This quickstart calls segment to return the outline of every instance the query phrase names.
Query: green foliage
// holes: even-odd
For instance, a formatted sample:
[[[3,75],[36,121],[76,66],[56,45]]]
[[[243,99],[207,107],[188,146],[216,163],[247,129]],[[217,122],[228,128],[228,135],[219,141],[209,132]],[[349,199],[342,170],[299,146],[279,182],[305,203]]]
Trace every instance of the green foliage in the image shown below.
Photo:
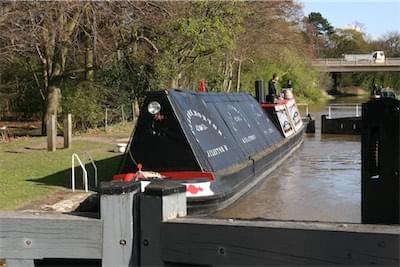
[[[371,53],[371,48],[365,37],[364,33],[351,29],[337,29],[331,37],[332,47],[329,54],[330,57],[342,57],[343,54],[362,53]]]
[[[310,68],[308,63],[304,58],[289,50],[285,50],[283,59],[280,64],[276,64],[268,62],[263,62],[264,64],[260,66],[255,66],[257,68],[245,73],[243,80],[244,86],[250,94],[254,92],[254,80],[263,79],[267,89],[267,83],[272,77],[272,73],[277,73],[280,78],[279,80],[278,87],[280,89],[287,87],[288,82],[290,79],[292,83],[293,93],[302,101],[309,101],[316,102],[326,99],[322,93],[322,89],[326,89],[327,83],[326,84],[327,77],[321,77],[317,71]]]
[[[20,118],[28,119],[32,117],[38,117],[43,108],[44,101],[40,93],[40,89],[37,84],[28,63],[23,61],[16,61],[15,64],[9,64],[4,66],[0,71],[1,75],[0,94],[0,110],[18,113]],[[7,109],[11,108],[11,110]]]
[[[167,87],[174,85],[172,81],[178,79],[186,80],[184,86],[190,86],[194,81],[189,78],[198,76],[192,72],[194,71],[200,62],[204,62],[203,58],[218,57],[235,46],[235,35],[240,32],[240,23],[242,18],[240,11],[240,3],[230,3],[206,1],[197,1],[199,2],[181,3],[177,9],[178,16],[172,19],[163,27],[160,42],[161,52],[156,58],[157,69],[160,74],[163,81],[162,86]]]
[[[104,110],[106,103],[106,98],[108,94],[112,93],[108,91],[104,87],[98,84],[89,82],[82,82],[71,88],[65,88],[63,98],[63,109],[64,113],[69,113],[73,114],[73,118],[74,128],[86,130],[87,129],[96,127],[104,121]]]
[[[107,105],[110,107],[116,107],[122,104],[130,104],[136,99],[140,99],[144,97],[145,92],[160,89],[160,82],[161,82],[159,70],[155,65],[140,58],[128,54],[124,56],[124,60],[118,61],[106,68],[98,74],[97,80],[102,83],[105,87],[109,88],[108,91],[112,91],[112,93],[107,95]]]
[[[311,12],[308,16],[308,21],[315,27],[317,35],[330,35],[334,33],[334,27],[329,23],[327,19],[322,16],[321,13],[317,12]]]

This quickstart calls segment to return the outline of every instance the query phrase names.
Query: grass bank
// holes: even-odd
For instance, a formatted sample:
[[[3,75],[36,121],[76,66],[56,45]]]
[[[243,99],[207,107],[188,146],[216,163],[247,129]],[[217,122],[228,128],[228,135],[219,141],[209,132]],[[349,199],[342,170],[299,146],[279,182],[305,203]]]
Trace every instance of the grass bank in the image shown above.
[[[10,210],[19,208],[33,201],[39,201],[46,198],[51,194],[59,190],[65,190],[70,188],[71,166],[71,157],[73,153],[77,153],[84,158],[84,151],[89,152],[95,160],[99,170],[99,180],[108,180],[117,170],[121,156],[113,152],[115,140],[124,137],[129,137],[132,130],[132,123],[111,128],[109,132],[105,133],[99,130],[77,136],[74,137],[72,149],[59,149],[55,152],[47,152],[45,147],[46,137],[39,137],[23,138],[7,143],[0,143],[0,210]],[[81,181],[81,177],[80,170],[77,169],[78,181]]]

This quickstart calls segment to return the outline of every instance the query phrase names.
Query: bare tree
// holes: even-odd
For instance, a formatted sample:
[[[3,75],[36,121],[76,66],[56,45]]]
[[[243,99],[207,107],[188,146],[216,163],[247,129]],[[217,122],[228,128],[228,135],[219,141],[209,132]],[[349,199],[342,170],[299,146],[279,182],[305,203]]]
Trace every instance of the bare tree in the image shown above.
[[[38,84],[41,88],[40,92],[45,102],[42,121],[42,132],[45,132],[45,123],[49,115],[54,114],[60,111],[62,81],[70,74],[84,72],[86,81],[94,81],[94,71],[97,65],[107,64],[114,59],[115,54],[122,54],[126,51],[134,50],[137,55],[139,46],[143,44],[154,52],[158,51],[157,47],[147,35],[146,26],[154,22],[160,13],[160,7],[154,3],[126,1],[128,2],[15,2],[1,4],[0,23],[0,52],[9,56],[13,55],[24,58],[31,69]],[[35,69],[38,64],[42,68],[38,74]]]

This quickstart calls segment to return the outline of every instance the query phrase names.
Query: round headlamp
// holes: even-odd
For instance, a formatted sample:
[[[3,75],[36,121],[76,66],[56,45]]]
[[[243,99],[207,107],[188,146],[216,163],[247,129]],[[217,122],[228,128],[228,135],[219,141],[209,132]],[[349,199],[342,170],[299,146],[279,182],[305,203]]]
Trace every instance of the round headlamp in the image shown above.
[[[161,108],[161,107],[160,103],[156,101],[153,101],[149,103],[148,107],[148,111],[149,113],[154,115],[160,112]]]

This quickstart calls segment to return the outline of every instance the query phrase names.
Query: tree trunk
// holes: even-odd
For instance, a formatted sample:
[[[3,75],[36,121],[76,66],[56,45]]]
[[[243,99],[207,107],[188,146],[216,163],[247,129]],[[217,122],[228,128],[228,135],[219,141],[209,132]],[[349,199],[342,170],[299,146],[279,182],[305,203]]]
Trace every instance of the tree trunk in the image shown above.
[[[241,74],[242,61],[240,60],[239,60],[237,72],[237,92],[241,91],[240,90]]]
[[[179,80],[178,78],[174,78],[170,80],[170,86],[173,90],[174,88],[176,89],[178,88]]]
[[[42,116],[42,135],[46,135],[46,123],[50,115],[56,114],[60,111],[61,97],[61,92],[60,88],[62,76],[64,74],[67,57],[69,51],[68,48],[68,44],[70,43],[74,33],[79,24],[83,10],[89,5],[85,3],[85,6],[78,11],[67,21],[65,11],[61,10],[59,14],[58,21],[62,30],[59,34],[58,38],[56,38],[56,31],[50,31],[50,36],[48,36],[47,31],[44,31],[44,42],[43,44],[45,52],[43,56],[38,46],[36,48],[39,56],[42,62],[43,68],[47,71],[43,71],[43,77],[45,81],[45,93],[46,97],[45,109]],[[46,80],[49,84],[46,85]]]
[[[93,82],[94,80],[94,75],[93,64],[94,57],[93,48],[89,43],[88,46],[86,48],[85,62],[86,80],[89,81]]]
[[[182,75],[182,74],[180,71],[175,77],[170,80],[170,85],[172,89],[178,89],[179,87],[179,80],[181,79]]]
[[[232,84],[233,72],[233,65],[230,61],[229,66],[229,74],[228,83],[227,92],[230,92]]]
[[[223,91],[227,91],[229,80],[229,74],[228,76],[229,71],[228,66],[229,66],[227,61],[224,62],[225,67],[224,65],[223,75],[224,79],[223,81],[222,88]]]
[[[134,113],[136,114],[134,114],[137,119],[140,113],[139,103],[137,98],[135,98],[134,103]]]
[[[85,79],[88,81],[93,82],[94,80],[94,68],[93,70],[94,62],[94,46],[95,40],[93,30],[94,32],[95,16],[93,16],[93,22],[88,18],[87,14],[84,19],[85,29],[84,43],[85,47]]]
[[[57,115],[58,112],[60,108],[61,98],[61,91],[59,87],[53,85],[49,87],[47,91],[48,91],[46,98],[46,109],[42,117],[42,135],[46,135],[46,124],[51,115]]]

